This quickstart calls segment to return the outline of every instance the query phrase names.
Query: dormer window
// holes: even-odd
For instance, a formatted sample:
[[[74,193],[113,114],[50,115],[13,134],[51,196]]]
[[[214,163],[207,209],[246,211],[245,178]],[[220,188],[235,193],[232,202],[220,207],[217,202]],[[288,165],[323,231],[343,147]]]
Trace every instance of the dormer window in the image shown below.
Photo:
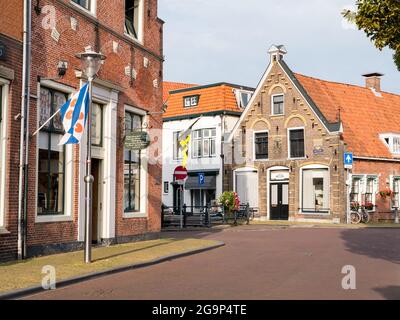
[[[252,96],[253,92],[249,91],[239,90],[235,90],[235,93],[238,106],[242,109],[244,109],[247,105],[249,102]]]
[[[193,95],[195,96],[190,96],[184,97],[184,107],[193,107],[198,105],[199,103],[199,95]]]
[[[272,115],[283,115],[284,113],[284,95],[282,94],[278,94],[280,95],[273,95],[272,98]]]
[[[396,155],[400,155],[400,134],[381,134],[380,137],[389,149],[391,153]]]

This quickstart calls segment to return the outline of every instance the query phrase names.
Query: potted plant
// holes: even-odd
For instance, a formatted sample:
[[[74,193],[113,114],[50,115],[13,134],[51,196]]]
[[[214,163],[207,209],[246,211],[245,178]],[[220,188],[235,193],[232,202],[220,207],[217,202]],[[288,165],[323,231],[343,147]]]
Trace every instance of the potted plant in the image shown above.
[[[392,195],[392,191],[391,191],[390,187],[387,186],[384,190],[379,191],[380,196],[384,199],[386,199],[386,197],[390,197]]]
[[[356,201],[352,201],[350,204],[351,210],[354,211],[358,211],[359,207],[360,207],[359,202]]]
[[[364,206],[366,210],[373,210],[374,208],[374,206],[372,202],[369,201],[365,203]]]

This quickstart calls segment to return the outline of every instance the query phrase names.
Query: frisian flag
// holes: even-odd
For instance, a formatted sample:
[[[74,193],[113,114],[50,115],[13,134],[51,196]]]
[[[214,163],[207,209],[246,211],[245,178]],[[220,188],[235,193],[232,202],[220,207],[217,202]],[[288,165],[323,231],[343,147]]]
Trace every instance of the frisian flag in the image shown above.
[[[60,109],[61,119],[65,132],[65,134],[60,141],[59,145],[70,144],[79,144],[83,135],[84,130],[89,110],[89,87],[88,82],[77,92],[73,95],[71,99],[66,102]]]

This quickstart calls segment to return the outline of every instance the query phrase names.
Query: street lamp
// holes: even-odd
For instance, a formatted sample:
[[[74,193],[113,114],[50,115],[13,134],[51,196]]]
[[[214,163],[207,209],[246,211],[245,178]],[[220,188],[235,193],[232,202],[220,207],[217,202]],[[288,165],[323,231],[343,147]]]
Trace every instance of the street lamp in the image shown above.
[[[85,263],[91,263],[92,220],[92,189],[94,178],[91,174],[91,120],[92,98],[92,81],[96,76],[100,68],[102,63],[106,58],[104,55],[93,51],[88,51],[78,54],[77,56],[81,61],[82,70],[88,79],[89,85],[89,108],[87,122],[87,146],[86,167],[84,180],[85,182],[85,248],[84,252],[85,258]]]

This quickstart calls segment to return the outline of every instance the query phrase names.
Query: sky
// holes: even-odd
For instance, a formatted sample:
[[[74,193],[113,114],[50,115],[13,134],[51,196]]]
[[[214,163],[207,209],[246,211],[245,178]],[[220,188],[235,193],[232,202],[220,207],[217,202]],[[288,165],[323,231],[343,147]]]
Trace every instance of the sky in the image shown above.
[[[392,58],[393,52],[387,48],[380,52],[362,31],[345,21],[340,14],[344,8],[354,8],[355,0],[177,0],[159,0],[159,9],[158,16],[165,21],[164,30],[164,80],[198,84],[208,84],[218,82],[228,82],[253,87],[257,85],[269,62],[268,50],[272,44],[283,44],[288,52],[284,59],[292,71],[321,79],[360,85],[364,85],[365,81],[361,74],[379,72],[384,74],[381,85],[383,91],[400,93],[400,73],[395,66]]]

